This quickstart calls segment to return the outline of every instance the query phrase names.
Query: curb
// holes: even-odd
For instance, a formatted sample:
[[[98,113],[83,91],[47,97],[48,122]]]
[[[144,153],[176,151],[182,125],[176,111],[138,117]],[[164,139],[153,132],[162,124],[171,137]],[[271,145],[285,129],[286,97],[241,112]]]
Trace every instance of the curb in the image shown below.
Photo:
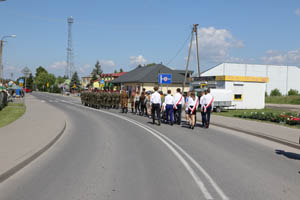
[[[210,123],[215,126],[240,132],[250,135],[265,139],[275,142],[291,147],[295,148],[300,150],[300,145],[296,143],[290,142],[290,141],[275,137],[267,135],[262,133],[249,131],[236,128],[230,127],[225,125],[221,125],[216,123]]]
[[[66,128],[66,121],[65,119],[64,125],[62,129],[56,137],[47,144],[41,149],[37,152],[35,153],[31,156],[15,166],[7,171],[0,175],[0,183],[1,183],[16,173],[29,164],[44,153],[45,152],[52,146],[53,146],[62,135],[64,132]]]

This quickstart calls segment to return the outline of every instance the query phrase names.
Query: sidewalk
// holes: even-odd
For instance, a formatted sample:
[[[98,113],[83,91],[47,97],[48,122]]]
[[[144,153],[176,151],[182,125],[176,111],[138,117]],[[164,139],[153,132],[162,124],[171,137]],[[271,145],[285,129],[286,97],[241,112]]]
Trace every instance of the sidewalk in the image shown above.
[[[216,115],[211,115],[211,124],[217,126],[243,132],[277,142],[290,146],[300,149],[299,140],[300,134],[300,130],[269,123],[259,122],[255,121],[236,118],[220,116]],[[201,114],[197,112],[197,117],[198,121],[201,120]]]
[[[61,136],[66,126],[66,118],[63,112],[36,98],[29,94],[26,94],[25,100],[26,110],[25,114],[18,120],[0,129],[0,183],[25,166],[44,152],[55,143],[57,139]]]

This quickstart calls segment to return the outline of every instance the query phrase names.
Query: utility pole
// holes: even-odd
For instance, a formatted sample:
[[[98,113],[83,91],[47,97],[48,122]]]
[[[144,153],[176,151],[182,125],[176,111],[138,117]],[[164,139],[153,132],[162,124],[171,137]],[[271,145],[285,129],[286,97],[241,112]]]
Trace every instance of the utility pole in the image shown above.
[[[182,92],[184,92],[184,90],[186,83],[187,76],[189,63],[190,62],[191,48],[192,50],[193,38],[195,32],[196,42],[197,57],[198,71],[198,77],[200,77],[200,63],[199,54],[198,41],[198,37],[197,28],[198,24],[194,24],[193,27],[192,31],[191,35],[192,33],[190,44],[188,55],[186,67],[185,76],[182,89]]]
[[[2,83],[3,79],[2,81],[3,77],[3,69],[2,60],[3,46],[3,40],[0,40],[0,80]]]

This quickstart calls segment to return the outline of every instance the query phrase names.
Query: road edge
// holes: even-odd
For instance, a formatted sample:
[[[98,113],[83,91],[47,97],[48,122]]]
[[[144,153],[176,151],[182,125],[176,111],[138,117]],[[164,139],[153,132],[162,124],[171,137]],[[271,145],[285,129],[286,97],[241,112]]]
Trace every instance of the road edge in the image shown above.
[[[223,128],[235,131],[244,133],[250,135],[265,139],[271,141],[285,145],[291,147],[295,148],[300,150],[300,145],[296,143],[293,143],[289,141],[279,138],[267,135],[262,133],[240,129],[239,128],[235,128],[224,125],[222,125],[215,123],[211,122],[212,125]]]
[[[63,127],[54,139],[53,139],[47,144],[38,151],[28,158],[18,164],[0,175],[0,183],[2,183],[3,182],[16,173],[29,164],[40,156],[56,143],[58,140],[63,134],[66,128],[67,124],[66,120],[65,119]]]

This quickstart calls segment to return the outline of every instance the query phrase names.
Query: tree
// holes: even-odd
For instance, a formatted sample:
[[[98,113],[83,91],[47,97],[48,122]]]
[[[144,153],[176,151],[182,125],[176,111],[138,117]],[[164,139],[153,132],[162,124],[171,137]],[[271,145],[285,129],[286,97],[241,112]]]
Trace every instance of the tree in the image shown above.
[[[92,83],[98,79],[101,75],[103,72],[101,68],[100,61],[99,63],[98,59],[93,70],[91,74],[92,76],[90,83]]]
[[[140,64],[136,67],[141,68],[143,66]]]
[[[275,88],[277,89],[273,89],[270,94],[270,96],[282,96],[281,91],[280,93],[279,89]]]
[[[124,69],[120,68],[120,72],[123,72],[123,70]]]
[[[73,74],[70,82],[70,88],[73,88],[79,90],[80,88],[80,82],[77,72],[73,72],[75,73]],[[74,87],[75,85],[76,87],[77,88]]]
[[[36,77],[43,72],[44,72],[48,73],[46,69],[41,66],[39,66],[36,70],[36,72],[35,77]]]
[[[100,62],[98,61],[97,61],[94,68],[92,72],[92,74],[95,74],[100,76],[103,72],[101,68]]]
[[[54,84],[59,85],[63,83],[64,83],[67,78],[59,76],[56,78],[56,83]]]
[[[151,64],[147,64],[146,67],[150,67],[151,66],[156,65],[156,63],[149,63]]]
[[[27,88],[32,90],[33,88],[33,81],[34,83],[33,77],[31,72],[28,78],[26,78],[26,86]]]
[[[114,73],[118,73],[117,70],[114,70]]]
[[[299,94],[298,90],[292,89],[291,88],[288,92],[288,96],[295,96],[299,95]]]

